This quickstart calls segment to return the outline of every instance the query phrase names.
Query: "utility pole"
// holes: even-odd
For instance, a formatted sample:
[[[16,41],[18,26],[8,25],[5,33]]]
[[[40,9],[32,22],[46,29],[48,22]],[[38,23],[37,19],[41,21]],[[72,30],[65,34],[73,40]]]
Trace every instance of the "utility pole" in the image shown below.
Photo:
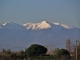
[[[76,60],[77,60],[77,42],[79,41],[76,41]]]

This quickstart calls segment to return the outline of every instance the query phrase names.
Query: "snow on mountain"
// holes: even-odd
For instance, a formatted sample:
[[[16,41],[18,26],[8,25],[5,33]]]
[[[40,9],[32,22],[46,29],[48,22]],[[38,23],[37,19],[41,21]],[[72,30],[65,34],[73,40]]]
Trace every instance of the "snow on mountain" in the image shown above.
[[[2,25],[2,27],[11,22],[0,22],[0,28]]]
[[[5,23],[0,23],[0,28],[12,29],[17,30],[24,30],[25,26],[24,28],[23,26],[16,23],[11,22],[7,22]]]
[[[2,25],[4,26],[8,23],[4,23]]]
[[[74,27],[63,24],[60,25],[67,29],[76,28]]]
[[[15,29],[21,29],[22,30],[26,29],[29,30],[27,29],[35,30],[48,29],[48,28],[59,29],[63,28],[67,29],[76,28],[74,27],[63,24],[57,23],[59,22],[54,22],[42,21],[43,22],[35,23],[31,23],[31,22],[21,25],[20,25],[16,23],[10,22],[4,23],[0,23],[0,28]]]
[[[53,24],[58,25],[59,25],[61,24],[57,22],[53,22]]]
[[[28,31],[28,29],[37,30],[46,29],[50,28],[54,28],[55,30],[55,28],[59,29],[60,28],[64,28],[69,29],[74,28],[74,27],[63,24],[57,23],[59,22],[53,22],[43,21],[38,23],[33,23],[29,22],[31,23],[25,23],[27,24],[20,25],[16,23],[10,22],[4,23],[0,23],[0,28],[15,29],[19,29],[23,30],[25,27]]]
[[[37,29],[41,30],[39,29],[46,29],[51,27],[50,24],[45,21],[43,21],[39,23],[29,23],[23,24],[24,27],[25,25],[27,29],[37,30]]]
[[[39,23],[30,23],[32,22],[28,23],[22,25],[24,26],[28,29],[36,30],[45,29],[52,28],[56,28],[56,26],[59,30],[59,26],[61,28],[62,27],[68,29],[74,28],[72,27],[67,25],[54,22],[51,22],[43,21]],[[54,25],[54,26],[53,27],[53,25]]]

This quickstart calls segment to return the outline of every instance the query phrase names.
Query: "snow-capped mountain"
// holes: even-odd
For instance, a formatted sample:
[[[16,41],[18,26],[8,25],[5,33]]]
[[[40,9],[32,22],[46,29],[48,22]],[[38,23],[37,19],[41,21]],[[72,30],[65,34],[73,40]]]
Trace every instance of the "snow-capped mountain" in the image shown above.
[[[27,29],[38,30],[44,29],[53,28],[56,26],[58,26],[59,29],[59,25],[61,27],[67,28],[65,29],[70,29],[74,27],[72,27],[67,25],[54,22],[51,22],[43,21],[39,23],[30,23],[32,22],[28,23],[22,25],[25,26]],[[54,25],[55,25],[55,26],[54,27]]]
[[[42,29],[46,29],[51,27],[51,25],[45,21],[43,21],[39,23],[27,23],[22,25],[24,26],[28,29],[36,30],[40,29],[38,30]]]
[[[80,39],[80,28],[78,28],[70,26],[63,24],[53,22],[43,21],[39,23],[28,23],[21,25],[20,25],[16,23],[10,22],[4,23],[0,23],[0,51],[3,47],[4,48],[15,50],[18,50],[27,48],[29,46],[34,43],[45,45],[50,45],[51,44],[55,45],[56,44],[65,43],[66,41],[66,39],[70,38],[72,42],[73,40],[73,42],[76,41],[78,39]],[[57,47],[65,47],[65,45],[61,46],[63,45]]]
[[[12,29],[14,29],[19,30],[17,29],[22,30],[26,27],[23,27],[23,26],[16,23],[11,22],[8,22],[4,23],[0,23],[0,28]]]
[[[30,23],[32,22],[21,25],[17,24],[18,23],[8,22],[4,23],[0,23],[0,28],[15,29],[24,29],[25,26],[28,31],[28,29],[37,30],[45,29],[52,28],[58,28],[56,27],[60,28],[64,28],[69,29],[74,28],[76,27],[69,26],[67,25],[54,22],[43,21],[39,23]]]

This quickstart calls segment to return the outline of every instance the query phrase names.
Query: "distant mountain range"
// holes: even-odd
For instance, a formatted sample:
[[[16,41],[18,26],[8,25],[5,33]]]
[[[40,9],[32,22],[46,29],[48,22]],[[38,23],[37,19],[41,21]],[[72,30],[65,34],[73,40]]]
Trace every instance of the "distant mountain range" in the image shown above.
[[[72,42],[77,41],[75,40],[80,39],[80,28],[75,27],[66,25],[64,24],[55,23],[53,22],[43,21],[39,23],[33,23],[29,22],[31,23],[25,23],[27,24],[20,25],[16,23],[10,22],[4,23],[0,23],[0,50],[3,48],[14,50],[19,50],[24,49],[28,47],[32,44],[34,43],[38,44],[47,45],[51,45],[52,44],[53,45],[63,43],[67,42],[66,41],[66,39],[70,38]],[[59,47],[65,47],[65,45],[58,45],[60,46],[56,46]]]

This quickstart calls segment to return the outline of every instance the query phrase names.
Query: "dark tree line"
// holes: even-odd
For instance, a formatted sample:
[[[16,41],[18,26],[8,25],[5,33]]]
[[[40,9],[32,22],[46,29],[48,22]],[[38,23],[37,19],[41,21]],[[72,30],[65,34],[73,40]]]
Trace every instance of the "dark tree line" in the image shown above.
[[[25,51],[22,50],[17,52],[11,52],[10,49],[6,50],[7,49],[3,49],[1,53],[0,51],[0,60],[6,60],[4,59],[9,60],[24,59],[28,59],[30,57],[34,56],[38,56],[42,54],[46,54],[47,50],[48,49],[43,46],[38,44],[32,44],[29,48],[25,49]]]
[[[45,55],[47,51],[47,47],[46,49],[44,46],[37,44],[33,44],[28,48],[24,50],[26,51],[20,50],[22,51],[14,52],[10,51],[10,49],[6,50],[7,49],[3,49],[1,53],[0,51],[0,60],[12,60],[23,59],[27,59],[33,57],[37,57],[38,56],[39,57]],[[72,57],[69,52],[65,49],[59,49],[56,54],[57,55],[53,56],[54,59],[59,60],[72,60],[70,59],[75,60],[76,53],[75,50],[76,52],[76,47],[74,47],[74,51],[73,52],[72,51],[73,55]],[[78,44],[77,48],[77,52],[78,54],[77,53],[78,59],[79,60],[80,60],[80,44]]]

